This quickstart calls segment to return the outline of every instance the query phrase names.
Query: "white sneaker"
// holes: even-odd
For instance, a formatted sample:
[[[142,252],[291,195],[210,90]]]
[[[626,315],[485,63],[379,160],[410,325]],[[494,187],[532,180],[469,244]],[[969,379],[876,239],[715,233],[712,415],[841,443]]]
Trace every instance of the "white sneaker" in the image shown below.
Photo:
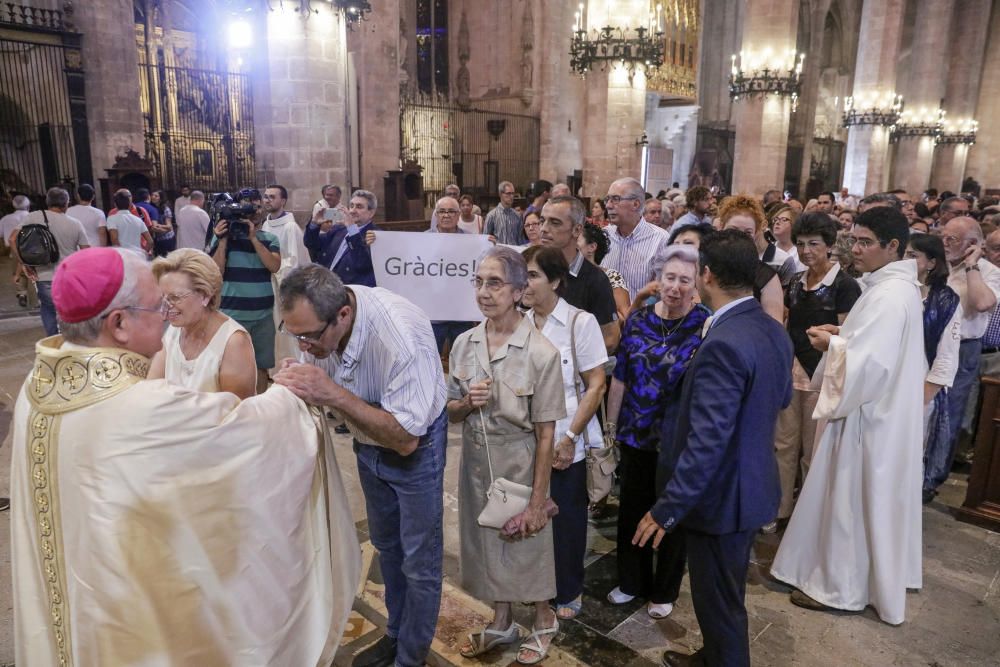
[[[670,615],[673,609],[673,603],[666,603],[658,604],[650,602],[647,606],[647,612],[649,616],[655,619],[663,619]]]
[[[622,592],[619,587],[616,586],[607,596],[608,601],[616,605],[621,605],[632,601],[635,596],[629,595]]]
[[[775,534],[777,531],[777,521],[773,521],[766,524],[760,528],[760,532],[764,534]]]

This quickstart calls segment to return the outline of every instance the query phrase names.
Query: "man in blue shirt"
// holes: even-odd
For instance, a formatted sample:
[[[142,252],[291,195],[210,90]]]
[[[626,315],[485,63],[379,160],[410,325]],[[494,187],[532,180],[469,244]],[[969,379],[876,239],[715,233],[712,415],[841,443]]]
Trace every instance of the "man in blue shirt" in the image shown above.
[[[364,190],[356,190],[352,195],[348,208],[349,224],[332,226],[323,230],[324,224],[309,223],[304,233],[304,243],[313,255],[315,263],[325,266],[335,272],[345,284],[356,284],[371,287],[375,287],[375,278],[369,245],[366,241],[366,232],[378,230],[372,221],[377,208],[377,199],[374,193]]]

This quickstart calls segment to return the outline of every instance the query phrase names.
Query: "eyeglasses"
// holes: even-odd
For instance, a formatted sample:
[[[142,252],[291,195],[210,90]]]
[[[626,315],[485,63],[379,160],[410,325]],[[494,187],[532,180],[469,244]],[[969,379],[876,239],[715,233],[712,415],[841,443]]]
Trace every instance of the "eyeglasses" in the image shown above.
[[[115,309],[108,313],[102,315],[100,319],[105,319],[111,315],[114,310],[123,310],[147,312],[157,313],[164,317],[169,309],[166,301],[161,300],[160,306],[152,308],[137,306],[126,306],[121,308]]]
[[[613,203],[613,204],[617,205],[623,200],[635,200],[639,198],[635,196],[607,195],[603,200],[605,205]]]
[[[512,190],[508,191],[504,191],[500,192],[501,196],[511,196],[515,194],[516,193]]]
[[[539,222],[527,222],[523,224],[525,229],[537,228],[541,227]]]
[[[851,246],[857,245],[861,248],[866,250],[878,245],[884,248],[885,244],[876,239],[864,238],[848,237],[848,241]]]
[[[175,294],[168,294],[164,295],[163,299],[166,304],[172,307],[177,305],[181,301],[186,298],[190,296],[195,292],[191,291],[188,291],[183,293]]]
[[[470,280],[470,283],[473,287],[477,291],[485,286],[488,291],[494,293],[499,291],[503,286],[512,284],[509,282],[502,281],[498,279],[489,279],[485,281],[478,277],[476,277]]]
[[[944,244],[949,245],[958,243],[965,240],[965,239],[952,235],[945,235],[947,236],[942,236],[942,240]]]
[[[283,319],[279,324],[278,329],[279,332],[285,335],[293,338],[297,341],[309,345],[320,344],[320,340],[332,322],[333,321],[328,321],[324,327],[318,333],[300,334],[296,334],[291,332],[286,329]]]
[[[773,222],[780,222],[791,223],[792,219],[788,217],[782,216],[778,216],[773,219]]]
[[[449,215],[448,216],[458,215],[461,211],[454,209],[437,209],[435,213],[439,216]]]

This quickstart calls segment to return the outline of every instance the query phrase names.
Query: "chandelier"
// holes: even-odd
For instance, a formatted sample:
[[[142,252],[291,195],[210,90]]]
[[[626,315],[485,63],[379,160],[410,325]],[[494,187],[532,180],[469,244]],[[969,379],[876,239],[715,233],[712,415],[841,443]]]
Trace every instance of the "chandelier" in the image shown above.
[[[331,6],[343,13],[347,27],[352,30],[363,20],[367,19],[367,15],[371,12],[372,8],[368,0],[266,0],[266,5],[271,12],[278,12],[293,11],[305,19],[319,12],[318,6]],[[244,11],[251,12],[254,5],[246,0],[230,0],[230,4],[238,7],[241,4],[246,5]]]
[[[978,127],[978,121],[970,118],[963,121],[957,121],[953,123],[945,123],[940,134],[935,139],[935,144],[957,144],[972,145],[976,143]]]
[[[842,121],[843,127],[847,128],[854,126],[869,125],[891,127],[899,123],[903,107],[903,97],[892,92],[883,94],[877,93],[846,97],[845,102],[845,110]]]
[[[349,29],[353,30],[355,26],[360,24],[372,10],[370,3],[366,0],[334,0],[334,3],[344,14],[347,25]]]
[[[729,88],[730,96],[735,103],[742,98],[764,97],[771,95],[789,97],[792,103],[792,111],[796,111],[798,98],[801,91],[801,74],[805,54],[798,53],[793,49],[775,52],[768,48],[759,51],[745,50],[731,56],[731,70],[729,80]]]
[[[890,128],[890,142],[895,143],[904,138],[925,137],[938,137],[942,131],[945,112],[941,109],[922,108],[914,111],[905,109],[901,111],[899,121]]]
[[[648,69],[659,68],[664,62],[664,34],[661,28],[661,5],[657,5],[656,13],[650,12],[647,25],[634,28],[611,25],[610,14],[604,27],[587,32],[585,25],[584,6],[582,2],[574,17],[573,36],[570,47],[571,69],[583,75],[599,66],[603,72],[608,66],[618,63],[629,71],[630,77],[639,66]]]

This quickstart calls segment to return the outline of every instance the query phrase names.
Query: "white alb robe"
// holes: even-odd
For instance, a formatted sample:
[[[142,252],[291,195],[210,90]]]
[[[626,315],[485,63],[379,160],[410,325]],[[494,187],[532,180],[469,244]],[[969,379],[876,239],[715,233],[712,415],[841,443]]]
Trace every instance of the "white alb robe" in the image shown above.
[[[885,623],[898,624],[904,622],[906,588],[921,588],[921,518],[923,381],[927,370],[923,344],[922,308],[914,260],[894,262],[862,278],[866,287],[832,342],[817,372],[823,383],[813,418],[828,420],[800,495],[772,567],[772,574],[829,607],[858,611],[871,604]]]
[[[271,276],[275,297],[273,316],[276,330],[281,320],[278,299],[279,284],[293,269],[311,264],[309,252],[304,244],[304,233],[291,213],[286,212],[282,217],[275,219],[266,218],[261,229],[276,236],[280,244],[281,264],[279,270]],[[297,342],[293,337],[277,334],[274,339],[276,365],[284,358],[297,358],[299,351]]]
[[[35,368],[23,386],[14,411],[11,514],[16,652],[17,665],[65,665],[166,667],[175,665],[300,667],[331,664],[358,585],[360,553],[346,495],[325,427],[294,394],[279,385],[242,402],[229,393],[198,393],[157,380],[143,380],[149,360],[124,350],[64,345],[57,336],[38,342]]]

